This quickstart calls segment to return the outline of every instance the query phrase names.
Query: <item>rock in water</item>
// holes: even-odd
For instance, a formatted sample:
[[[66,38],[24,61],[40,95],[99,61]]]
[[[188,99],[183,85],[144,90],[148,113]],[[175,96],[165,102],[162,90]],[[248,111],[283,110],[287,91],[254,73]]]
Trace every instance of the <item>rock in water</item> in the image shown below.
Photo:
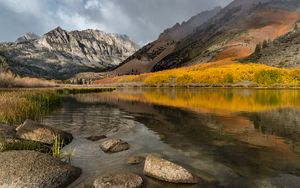
[[[189,171],[182,167],[169,161],[162,159],[153,155],[148,155],[145,162],[144,169],[144,174],[151,177],[164,181],[166,181],[172,183],[197,183],[197,180]]]
[[[120,139],[110,139],[106,141],[105,140],[102,144],[101,142],[100,148],[105,152],[110,153],[114,153],[126,150],[128,150],[130,147],[128,143]]]
[[[107,138],[105,135],[102,135],[98,136],[92,136],[85,138],[88,140],[92,141],[96,141]]]
[[[38,188],[61,188],[66,187],[79,177],[82,171],[79,168],[73,167],[68,164],[61,161],[49,155],[33,151],[9,151],[7,152],[0,153],[0,187],[15,187]]]
[[[140,188],[142,185],[143,181],[141,177],[135,174],[131,173],[118,173],[114,174],[111,174],[97,178],[94,182],[94,187],[97,188]]]
[[[39,124],[40,123],[30,120],[26,120],[23,124],[18,127],[17,128],[17,134],[20,138],[35,141],[37,141],[48,144],[53,144],[55,140],[56,137],[59,136],[61,140],[62,140],[64,144],[67,144],[71,142],[73,138],[72,134],[54,128]]]
[[[134,165],[139,164],[145,161],[145,157],[143,156],[130,156],[127,160],[127,164]]]

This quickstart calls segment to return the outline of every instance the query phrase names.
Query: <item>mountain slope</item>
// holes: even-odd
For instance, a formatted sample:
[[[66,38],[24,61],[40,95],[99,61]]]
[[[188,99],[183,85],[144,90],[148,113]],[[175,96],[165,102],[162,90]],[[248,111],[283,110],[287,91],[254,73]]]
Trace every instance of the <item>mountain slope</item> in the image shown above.
[[[247,60],[253,62],[259,63],[282,68],[287,67],[296,67],[300,66],[300,30],[298,27],[299,23],[297,26],[296,24],[294,30],[282,36],[281,36],[273,41],[265,41],[261,44],[258,44],[258,45],[255,51]]]
[[[160,35],[158,39],[148,44],[142,48],[121,64],[113,71],[116,74],[135,74],[147,72],[151,71],[152,68],[165,57],[174,51],[177,43],[184,38],[194,32],[195,28],[196,28],[204,23],[217,14],[221,9],[221,7],[217,7],[212,10],[203,12],[193,17],[186,22],[184,22],[181,24],[177,23],[171,28],[167,29]]]
[[[21,37],[16,43],[5,43],[0,45],[0,55],[6,57],[9,68],[13,73],[23,76],[40,77],[51,79],[67,79],[78,73],[85,72],[90,72],[103,71],[116,66],[136,51],[138,46],[125,35],[112,34],[108,34],[98,30],[73,31],[69,32],[59,27],[45,34],[40,38]]]
[[[193,64],[198,63],[203,63],[220,60],[228,58],[237,59],[245,57],[249,55],[254,51],[256,44],[266,39],[273,39],[290,31],[296,21],[300,18],[300,14],[298,9],[300,5],[300,1],[294,0],[236,0],[226,7],[217,15],[208,22],[197,28],[197,31],[185,38],[181,43],[177,45],[173,53],[169,55],[156,64],[152,71],[156,71]]]
[[[256,44],[266,39],[273,40],[278,37],[287,33],[293,28],[295,23],[300,19],[300,13],[299,9],[300,5],[300,0],[235,0],[230,4],[221,10],[216,11],[210,18],[207,17],[206,21],[199,22],[197,27],[194,27],[192,32],[187,35],[179,35],[178,33],[185,33],[176,26],[172,27],[179,32],[166,32],[171,34],[172,38],[177,40],[168,40],[164,43],[165,36],[163,33],[158,40],[147,45],[125,61],[115,71],[116,74],[134,74],[142,72],[152,72],[179,67],[202,63],[212,62],[216,61],[221,62],[226,59],[232,59],[232,60],[244,58],[252,54],[255,49]]]

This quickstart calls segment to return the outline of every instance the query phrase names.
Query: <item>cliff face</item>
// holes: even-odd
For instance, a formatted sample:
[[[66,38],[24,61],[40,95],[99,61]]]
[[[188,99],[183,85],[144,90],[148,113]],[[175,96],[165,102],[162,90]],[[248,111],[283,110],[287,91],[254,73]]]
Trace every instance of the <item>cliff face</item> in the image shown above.
[[[108,34],[98,30],[73,31],[69,32],[59,27],[45,34],[40,38],[25,35],[17,40],[15,43],[6,43],[0,45],[0,53],[7,58],[11,71],[19,75],[24,76],[41,77],[51,79],[66,79],[78,73],[89,71],[92,72],[99,71],[103,71],[113,67],[119,64],[137,50],[138,46],[125,35],[112,34]]]

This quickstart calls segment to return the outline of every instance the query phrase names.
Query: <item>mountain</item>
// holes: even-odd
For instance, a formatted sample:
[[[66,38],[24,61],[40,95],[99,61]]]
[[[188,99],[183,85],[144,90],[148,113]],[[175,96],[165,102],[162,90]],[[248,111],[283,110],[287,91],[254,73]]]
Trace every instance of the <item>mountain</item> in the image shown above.
[[[35,40],[40,38],[41,37],[36,34],[31,32],[29,32],[20,37],[16,40],[16,43],[27,42],[25,41]]]
[[[131,74],[133,71],[135,74],[139,73],[150,72],[153,67],[158,63],[165,57],[174,51],[176,44],[184,38],[193,33],[195,29],[207,21],[218,13],[221,9],[221,7],[217,7],[212,10],[205,11],[191,18],[187,21],[180,24],[178,23],[161,33],[158,39],[148,44],[142,48],[126,60],[116,68],[113,72],[117,74]]]
[[[290,67],[296,67],[300,66],[300,34],[299,23],[297,23],[292,31],[284,35],[279,37],[273,41],[265,41],[262,43],[257,45],[255,52],[248,58],[245,60],[249,61],[267,65],[272,66],[283,68]]]
[[[14,43],[4,43],[0,45],[0,54],[6,58],[10,70],[14,73],[22,76],[39,77],[51,79],[67,79],[78,73],[85,72],[94,72],[107,70],[119,64],[137,50],[138,46],[126,35],[110,34],[97,30],[70,31],[69,32],[58,27],[53,30],[45,34],[40,38],[33,34],[27,34],[19,39]]]
[[[299,9],[300,5],[300,0],[235,0],[221,10],[216,11],[216,14],[194,28],[192,33],[171,42],[165,43],[165,46],[153,48],[160,40],[155,41],[147,45],[125,61],[121,66],[116,69],[116,73],[126,74],[123,70],[126,66],[132,68],[132,72],[136,73],[135,69],[139,70],[141,66],[143,67],[148,66],[145,72],[156,71],[208,62],[216,61],[221,62],[227,59],[241,59],[246,57],[253,53],[257,44],[265,40],[272,40],[291,31],[295,24],[300,18],[300,13]]]

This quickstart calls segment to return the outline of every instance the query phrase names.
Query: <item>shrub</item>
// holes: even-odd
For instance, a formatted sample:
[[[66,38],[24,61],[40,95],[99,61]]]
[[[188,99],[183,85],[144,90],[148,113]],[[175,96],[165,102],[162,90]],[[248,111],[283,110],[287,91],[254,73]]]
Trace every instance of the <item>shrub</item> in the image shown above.
[[[232,74],[231,73],[227,73],[229,74],[226,74],[224,81],[224,83],[234,83],[234,79]]]
[[[282,79],[282,75],[281,71],[277,70],[261,70],[255,74],[256,81],[258,84],[265,85],[272,85],[277,83],[281,83]]]

